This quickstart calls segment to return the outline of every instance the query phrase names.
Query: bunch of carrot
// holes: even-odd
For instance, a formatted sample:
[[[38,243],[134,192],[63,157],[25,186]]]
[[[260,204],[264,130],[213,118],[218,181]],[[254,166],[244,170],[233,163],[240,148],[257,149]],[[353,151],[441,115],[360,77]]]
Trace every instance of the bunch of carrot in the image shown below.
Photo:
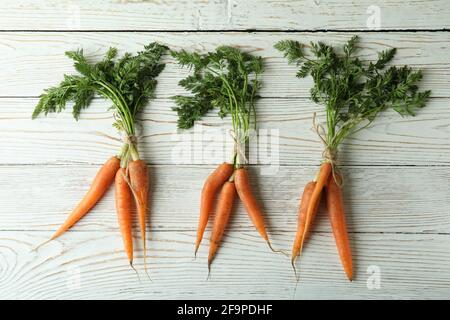
[[[408,67],[391,67],[385,70],[386,64],[395,56],[395,49],[380,52],[377,61],[366,65],[353,55],[357,49],[357,37],[353,37],[343,48],[343,54],[337,54],[333,48],[322,43],[311,43],[312,58],[307,56],[302,45],[295,41],[280,41],[275,47],[284,53],[290,63],[295,63],[299,68],[297,76],[301,78],[311,74],[314,80],[311,97],[314,102],[325,106],[326,118],[325,128],[314,121],[315,130],[324,144],[323,158],[316,178],[305,186],[298,213],[298,226],[292,249],[291,263],[295,271],[295,260],[302,252],[306,238],[316,215],[321,197],[325,196],[329,216],[341,262],[348,279],[353,280],[352,254],[345,219],[342,192],[343,178],[338,168],[337,154],[342,140],[371,124],[380,112],[390,108],[403,115],[414,115],[415,109],[424,107],[430,91],[419,92],[417,83],[421,78],[421,73]],[[33,119],[42,113],[59,112],[65,108],[67,103],[73,103],[73,115],[78,120],[81,111],[88,107],[95,94],[112,101],[115,121],[114,125],[125,140],[120,154],[111,158],[100,168],[84,198],[49,240],[59,237],[90,211],[114,182],[117,217],[129,263],[133,268],[133,247],[132,226],[133,202],[136,206],[144,254],[144,265],[147,272],[146,255],[146,231],[148,204],[149,181],[146,163],[140,158],[137,146],[136,127],[137,115],[154,95],[157,82],[155,78],[163,71],[164,65],[160,61],[168,47],[153,42],[135,55],[127,54],[116,60],[117,50],[111,47],[101,62],[90,64],[80,50],[66,53],[74,62],[78,75],[65,75],[64,79],[58,86],[49,88],[42,94],[33,114]],[[250,139],[250,131],[256,129],[256,117],[255,104],[261,84],[259,76],[263,71],[262,58],[229,46],[222,46],[207,54],[191,53],[184,50],[170,52],[181,65],[193,69],[193,74],[178,83],[187,90],[193,92],[191,96],[179,95],[174,97],[179,127],[186,130],[213,108],[218,108],[220,117],[231,116],[232,128],[230,132],[235,142],[231,161],[219,165],[205,181],[201,195],[199,220],[195,245],[196,255],[214,206],[214,198],[219,194],[211,235],[208,262],[209,270],[218,249],[230,217],[236,195],[240,198],[255,228],[273,251],[266,229],[263,214],[251,190],[247,169],[246,146]]]
[[[232,125],[231,134],[235,142],[231,163],[223,163],[206,179],[202,191],[200,205],[200,214],[195,245],[195,255],[199,247],[213,207],[215,195],[220,192],[211,234],[208,261],[209,270],[219,246],[233,207],[233,203],[237,193],[254,225],[259,233],[272,249],[266,229],[262,212],[251,190],[246,166],[245,145],[249,140],[250,130],[256,128],[256,122],[255,101],[261,84],[258,77],[263,72],[263,65],[261,57],[257,57],[233,47],[221,46],[214,51],[205,54],[191,53],[184,50],[171,53],[181,65],[193,69],[193,75],[180,81],[180,85],[194,94],[190,96],[175,96],[176,108],[179,117],[178,126],[183,129],[189,129],[198,120],[211,109],[215,107],[220,109],[219,113],[221,117],[231,115]]]
[[[339,255],[345,272],[349,280],[353,280],[353,270],[351,249],[346,226],[341,185],[341,178],[338,173],[332,174],[332,165],[329,161],[325,161],[321,166],[318,172],[316,179],[307,183],[303,191],[299,208],[298,217],[298,227],[292,249],[291,258],[292,265],[295,271],[295,259],[301,254],[306,237],[317,212],[322,194],[325,189],[325,195],[328,212]]]
[[[55,239],[60,236],[68,230],[94,207],[97,202],[101,199],[114,181],[115,187],[115,202],[118,220],[123,239],[125,251],[131,266],[133,266],[132,218],[133,206],[133,199],[136,204],[144,252],[144,260],[146,255],[146,220],[148,204],[148,191],[149,183],[146,163],[141,159],[129,160],[127,164],[121,165],[121,160],[123,156],[114,156],[104,163],[96,175],[89,189],[82,199],[75,208],[69,215],[64,222],[50,238],[49,241]]]
[[[407,66],[386,68],[387,63],[391,61],[396,52],[395,48],[380,52],[376,61],[365,64],[355,55],[358,49],[358,37],[354,36],[343,46],[342,53],[338,53],[335,48],[320,42],[310,44],[310,56],[305,51],[305,46],[296,41],[282,40],[274,47],[283,52],[289,63],[299,66],[297,77],[303,78],[310,74],[315,82],[310,92],[312,101],[325,107],[327,125],[323,126],[316,123],[314,114],[314,128],[324,145],[323,160],[315,180],[308,183],[303,192],[299,210],[297,231],[292,250],[291,261],[295,271],[295,259],[301,254],[306,237],[316,214],[321,197],[324,192],[329,216],[339,256],[344,270],[349,280],[353,280],[353,270],[351,249],[345,219],[342,192],[342,184],[343,180],[338,168],[338,147],[346,137],[356,133],[370,125],[381,112],[390,108],[402,115],[414,115],[415,109],[424,107],[430,91],[419,92],[417,84],[421,78],[421,72],[413,70]]]
[[[87,107],[95,93],[113,102],[114,117],[116,121],[113,125],[123,137],[124,143],[119,155],[112,157],[101,167],[84,197],[64,222],[48,241],[55,239],[68,230],[92,209],[114,182],[115,188],[115,203],[118,221],[123,240],[125,250],[130,266],[133,267],[133,250],[132,221],[134,206],[136,206],[144,254],[144,265],[147,272],[146,257],[146,231],[148,204],[149,181],[146,163],[140,158],[137,146],[136,127],[136,116],[153,96],[156,85],[156,78],[165,66],[159,61],[168,48],[157,43],[151,43],[136,55],[126,54],[116,61],[117,50],[113,48],[109,49],[104,59],[96,64],[90,64],[84,56],[82,50],[65,53],[75,61],[75,67],[81,75],[65,75],[64,79],[59,86],[46,89],[34,111],[33,119],[42,113],[59,112],[64,109],[67,103],[72,102],[74,118],[78,119],[81,110]]]
[[[235,197],[237,193],[256,229],[269,246],[272,249],[266,229],[263,214],[253,193],[250,186],[247,169],[241,166],[237,166],[229,163],[224,163],[220,165],[209,175],[204,184],[201,195],[199,220],[195,245],[195,255],[198,250],[213,207],[213,203],[217,193],[220,193],[215,211],[215,216],[211,233],[208,260],[208,267],[209,269],[217,251],[229,219],[232,210]]]

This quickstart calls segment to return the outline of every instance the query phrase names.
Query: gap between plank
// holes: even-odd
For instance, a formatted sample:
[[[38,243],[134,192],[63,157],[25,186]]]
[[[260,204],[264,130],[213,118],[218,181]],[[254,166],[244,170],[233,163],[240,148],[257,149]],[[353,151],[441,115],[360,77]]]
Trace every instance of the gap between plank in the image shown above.
[[[450,168],[450,164],[368,164],[345,164],[339,165],[339,167],[346,168],[421,168]],[[26,167],[30,166],[39,167],[61,167],[92,166],[99,166],[104,163],[71,161],[69,162],[54,162],[32,163],[0,163],[0,167],[19,167],[23,166]],[[147,166],[152,167],[174,167],[174,166],[182,168],[199,168],[203,167],[208,168],[214,168],[218,165],[216,164],[151,164],[147,163]],[[299,165],[293,164],[280,164],[280,167],[285,167],[289,168],[296,167],[300,168],[307,167],[307,168],[320,166],[320,164],[303,164]],[[260,164],[249,164],[246,166],[256,168],[265,166]]]
[[[449,236],[450,233],[442,232],[405,232],[401,231],[395,232],[371,231],[348,231],[348,234],[353,234],[357,235],[360,234],[383,235],[428,235]],[[149,233],[155,233],[159,232],[164,233],[173,232],[177,232],[184,233],[182,232],[195,233],[197,229],[153,229],[149,228]],[[54,232],[54,229],[50,230],[42,229],[43,230],[27,229],[0,229],[0,233],[3,232],[20,232],[41,233]],[[273,235],[294,234],[296,230],[292,231],[285,231],[278,229],[274,229],[269,232]],[[66,232],[67,234],[72,233],[72,234],[79,233],[98,233],[98,230],[83,230],[70,230]],[[254,228],[243,229],[235,228],[234,231],[238,231],[243,233],[250,232],[254,232]],[[330,235],[334,232],[324,231],[314,231],[315,234],[321,234]],[[112,233],[117,233],[117,230],[101,230],[101,232]]]
[[[443,28],[433,29],[416,28],[402,29],[285,29],[215,29],[190,30],[168,29],[167,30],[161,29],[147,30],[149,29],[133,29],[111,30],[106,29],[88,30],[79,29],[65,30],[35,29],[30,30],[24,29],[10,29],[12,30],[4,29],[0,30],[0,33],[16,32],[19,33],[56,33],[54,32],[63,33],[93,33],[97,32],[106,33],[135,33],[139,32],[146,33],[400,33],[409,32],[413,33],[422,32],[449,32],[450,28],[444,27]]]
[[[285,96],[281,97],[277,96],[262,96],[258,98],[261,100],[307,100],[311,101],[311,100],[310,96]],[[41,97],[39,96],[1,96],[0,94],[0,100],[3,99],[38,99]],[[163,97],[156,97],[152,100],[149,103],[150,106],[152,101],[161,100],[166,100],[171,101],[171,97],[169,96]],[[429,100],[430,99],[449,99],[450,97],[450,96],[430,96]],[[93,100],[106,100],[103,98],[98,96],[94,96]]]

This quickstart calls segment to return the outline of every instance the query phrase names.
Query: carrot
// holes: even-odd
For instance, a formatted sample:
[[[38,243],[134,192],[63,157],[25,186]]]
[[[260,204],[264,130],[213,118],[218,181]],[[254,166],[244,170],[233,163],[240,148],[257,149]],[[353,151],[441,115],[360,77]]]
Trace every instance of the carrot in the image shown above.
[[[316,179],[316,183],[309,202],[306,214],[304,231],[301,239],[300,246],[300,250],[299,254],[301,254],[301,250],[302,250],[306,235],[308,233],[312,220],[313,214],[317,208],[320,199],[321,193],[323,189],[327,183],[328,179],[331,174],[332,170],[332,166],[330,162],[324,162],[320,168]]]
[[[352,276],[351,254],[346,230],[342,197],[336,170],[338,155],[340,147],[348,137],[371,125],[378,116],[389,109],[393,109],[402,116],[407,115],[415,116],[417,110],[425,106],[431,94],[430,90],[420,91],[418,85],[422,77],[422,71],[407,66],[397,67],[385,67],[394,57],[397,49],[393,48],[380,52],[378,60],[361,63],[361,56],[356,55],[360,48],[358,36],[353,36],[340,50],[324,43],[311,43],[311,50],[303,50],[305,46],[299,42],[288,40],[281,40],[274,47],[282,52],[290,64],[295,64],[298,68],[298,76],[303,77],[311,76],[314,82],[310,91],[312,100],[322,105],[326,115],[326,120],[324,124],[317,123],[315,112],[313,118],[313,128],[325,147],[322,154],[325,163],[321,166],[306,214],[305,230],[300,240],[300,252],[311,223],[316,204],[325,185],[329,184],[331,190],[327,194],[328,209],[341,261],[350,280]],[[343,107],[343,100],[351,96],[351,103],[347,103],[347,107]],[[331,174],[336,181],[328,183]],[[396,101],[403,101],[401,107]],[[331,54],[324,54],[325,50]],[[368,75],[375,74],[375,78]],[[343,54],[336,53],[341,50]]]
[[[146,163],[142,160],[136,160],[128,162],[128,171],[130,178],[130,182],[134,197],[136,202],[137,208],[138,217],[140,228],[144,254],[144,266],[147,270],[146,261],[146,223],[148,207],[148,199],[149,181],[148,176],[147,167]]]
[[[246,209],[246,210],[258,232],[259,232],[262,237],[269,245],[273,251],[266,230],[263,215],[257,202],[252,192],[249,181],[247,171],[245,168],[240,168],[235,171],[235,183],[237,192]]]
[[[100,169],[97,173],[91,185],[89,190],[77,206],[72,212],[66,220],[52,236],[50,240],[57,238],[70,228],[93,208],[93,207],[102,197],[112,183],[117,172],[120,166],[120,160],[116,157],[111,157]]]
[[[214,198],[217,191],[225,182],[232,174],[234,169],[232,164],[226,163],[222,163],[210,174],[204,184],[202,191],[200,209],[200,214],[197,232],[197,237],[195,245],[195,254],[197,253],[198,249],[203,237],[204,231],[206,227],[213,204]]]
[[[300,205],[298,213],[298,224],[296,236],[294,242],[292,249],[291,260],[292,265],[295,271],[295,261],[297,257],[302,249],[301,241],[303,237],[305,229],[306,221],[306,217],[307,209],[311,199],[314,190],[316,185],[316,181],[310,181],[305,187],[301,198]],[[318,201],[315,209],[313,212],[313,216],[311,220],[313,220],[317,212],[319,201]]]
[[[349,280],[352,281],[353,277],[352,255],[346,225],[343,203],[342,190],[337,184],[334,177],[330,175],[328,182],[326,192],[326,196],[328,212],[337,248],[343,268]]]
[[[231,181],[227,181],[223,186],[220,195],[217,206],[210,242],[210,246],[208,260],[208,269],[209,269],[219,245],[223,235],[225,229],[229,219],[235,197],[236,191],[235,183]]]
[[[120,228],[124,244],[125,251],[127,255],[129,263],[132,267],[133,257],[132,227],[132,202],[133,196],[130,188],[127,182],[126,172],[126,168],[120,168],[117,172],[115,178],[115,202],[119,226]]]

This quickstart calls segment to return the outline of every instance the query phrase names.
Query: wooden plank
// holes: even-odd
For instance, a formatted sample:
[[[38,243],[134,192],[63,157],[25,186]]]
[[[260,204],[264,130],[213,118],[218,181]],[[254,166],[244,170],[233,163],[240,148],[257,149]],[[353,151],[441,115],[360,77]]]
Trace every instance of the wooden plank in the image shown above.
[[[136,51],[141,49],[145,44],[155,40],[165,43],[173,49],[211,50],[220,45],[225,44],[239,46],[246,50],[260,55],[265,58],[266,66],[261,93],[263,97],[308,97],[312,83],[310,79],[295,79],[296,67],[288,65],[280,53],[272,46],[281,39],[296,39],[306,43],[319,40],[332,44],[342,44],[350,38],[352,34],[344,33],[244,33],[240,32],[228,33],[106,33],[94,32],[82,33],[78,32],[70,33],[9,33],[0,33],[0,42],[2,71],[0,75],[0,96],[39,96],[45,88],[55,85],[62,79],[64,73],[74,73],[71,61],[63,55],[65,51],[83,47],[87,55],[93,59],[99,59],[109,46],[115,46],[121,50]],[[450,79],[450,64],[447,58],[450,54],[450,33],[442,32],[430,33],[426,31],[416,33],[360,33],[364,49],[361,53],[363,59],[375,59],[377,51],[390,47],[398,47],[398,55],[394,62],[398,64],[407,64],[424,69],[423,88],[432,88],[434,97],[449,97],[448,86]],[[167,57],[167,67],[160,77],[157,92],[157,97],[167,97],[184,92],[177,83],[190,72],[180,68],[171,57]]]
[[[448,298],[448,289],[450,285],[450,235],[396,234],[359,234],[351,236],[354,254],[355,280],[351,283],[346,280],[339,263],[332,235],[316,233],[312,235],[304,252],[301,268],[301,281],[294,295],[295,279],[288,258],[271,252],[255,232],[232,231],[227,233],[226,238],[213,264],[211,278],[206,282],[206,246],[202,247],[196,261],[192,260],[192,248],[195,232],[186,232],[155,232],[152,236],[148,260],[153,281],[149,282],[144,276],[141,250],[136,253],[135,265],[141,274],[142,282],[138,282],[135,274],[129,267],[122,249],[122,241],[118,232],[90,232],[76,233],[76,240],[67,238],[50,243],[35,252],[29,249],[36,243],[48,237],[50,233],[36,232],[0,232],[0,264],[2,272],[2,284],[0,288],[0,298],[5,299],[198,299],[287,299],[293,298],[374,299],[413,299]],[[289,232],[274,235],[274,245],[280,248],[289,248],[294,234]],[[380,289],[370,289],[366,286],[375,267],[379,269]]]
[[[345,176],[345,202],[349,232],[394,233],[404,232],[411,233],[450,233],[450,217],[447,212],[450,205],[450,167],[346,167],[342,169]],[[0,209],[0,230],[8,231],[19,230],[32,230],[51,231],[57,228],[88,188],[89,184],[97,170],[97,166],[0,166],[0,184],[2,188],[2,205]],[[196,230],[198,218],[199,198],[204,180],[212,170],[214,166],[151,166],[149,170],[151,175],[150,218],[151,234],[155,231],[179,230],[192,231]],[[252,167],[250,172],[253,189],[266,214],[266,220],[270,232],[286,231],[294,232],[296,228],[297,210],[301,191],[306,182],[315,177],[316,167],[281,167],[276,175],[264,175],[260,167]],[[117,230],[117,221],[113,199],[113,190],[110,190],[89,215],[82,219],[74,229],[75,233],[69,232],[63,239],[76,239],[76,232]],[[237,200],[230,227],[233,230],[253,231],[254,229],[241,203]],[[322,232],[330,232],[326,209],[323,205],[315,225],[315,230]],[[136,233],[138,228],[135,220]]]
[[[307,100],[311,81],[295,79],[295,67],[290,66],[272,46],[280,39],[318,40],[341,45],[351,33],[271,32],[277,30],[366,30],[373,1],[344,2],[340,1],[235,0],[195,1],[54,1],[38,2],[27,0],[1,1],[0,33],[1,64],[0,85],[0,184],[3,196],[0,211],[0,299],[76,299],[99,298],[124,299],[155,298],[204,299],[379,298],[447,298],[450,285],[450,218],[448,214],[450,185],[448,113],[450,72],[449,32],[430,32],[361,33],[364,59],[374,58],[377,50],[394,46],[400,49],[395,62],[425,69],[424,86],[433,90],[433,101],[415,118],[400,118],[392,112],[385,113],[370,129],[346,141],[340,157],[345,177],[345,204],[356,269],[356,279],[352,284],[346,281],[338,260],[325,209],[321,208],[302,261],[302,281],[297,290],[289,260],[280,255],[271,254],[252,226],[241,204],[237,203],[224,243],[213,266],[212,278],[205,282],[208,228],[197,261],[192,261],[192,248],[198,215],[198,199],[203,181],[221,157],[198,158],[202,146],[197,144],[180,158],[178,147],[200,140],[195,131],[176,132],[176,119],[169,96],[183,92],[176,83],[189,72],[180,69],[170,57],[166,57],[167,67],[161,76],[156,99],[142,114],[141,153],[149,163],[152,180],[149,251],[153,283],[143,277],[142,254],[136,220],[134,224],[137,250],[136,264],[144,281],[140,284],[127,264],[117,224],[111,190],[88,216],[66,235],[34,252],[31,247],[47,239],[86,190],[99,165],[120,147],[117,134],[111,127],[112,117],[105,102],[96,101],[77,124],[68,112],[31,121],[30,114],[42,89],[57,83],[64,73],[72,73],[74,68],[62,52],[81,47],[95,60],[111,45],[122,50],[137,51],[148,41],[159,40],[175,49],[210,50],[221,44],[235,45],[263,56],[267,63],[258,111],[260,128],[279,130],[280,167],[276,175],[267,171],[268,166],[251,166],[252,185],[264,209],[271,239],[277,248],[289,250],[296,227],[296,213],[301,187],[314,176],[322,147],[311,129],[311,115],[315,111],[323,118],[322,110]],[[383,0],[374,4],[381,8],[381,29],[448,29],[449,6],[445,0],[404,2]],[[205,137],[208,151],[223,146],[227,125],[211,113],[202,124],[209,134],[219,132],[219,136]],[[371,265],[381,269],[381,288],[370,290],[367,285]],[[243,30],[265,30],[269,32],[166,32],[162,31]],[[10,32],[6,30],[85,30],[89,32]],[[91,32],[96,30],[134,30],[162,32]],[[260,141],[260,150],[265,150],[271,142]]]
[[[311,30],[316,29],[339,30],[366,29],[439,29],[448,27],[448,19],[450,8],[445,0],[403,2],[398,0],[383,0],[374,2],[369,0],[351,1],[336,1],[246,0],[216,0],[212,1],[198,0],[194,1],[182,0],[148,1],[143,0],[99,1],[58,1],[54,0],[38,2],[30,0],[20,0],[12,2],[4,0],[0,3],[2,14],[0,30],[132,30],[244,30],[248,29],[269,30]]]
[[[29,118],[38,99],[18,98],[0,99],[1,147],[0,164],[94,163],[99,165],[120,149],[119,135],[112,126],[113,120],[111,111],[107,110],[110,104],[102,100],[95,100],[90,108],[83,112],[81,119],[77,122],[73,119],[70,108],[61,114],[53,114],[33,121]],[[381,115],[372,126],[348,139],[341,149],[340,160],[342,165],[450,165],[450,133],[447,129],[450,124],[450,120],[442,115],[447,114],[450,99],[432,99],[427,107],[419,111],[416,117],[401,117],[392,110]],[[212,164],[228,160],[231,153],[232,141],[228,133],[230,125],[229,120],[222,121],[215,113],[208,114],[203,123],[187,131],[177,131],[176,126],[177,115],[171,109],[174,105],[172,101],[167,99],[159,99],[152,102],[141,116],[140,148],[143,156],[150,164]],[[257,107],[259,126],[263,130],[250,150],[258,156],[249,158],[252,163],[290,165],[316,165],[321,158],[323,146],[316,134],[312,129],[312,112],[317,112],[319,119],[323,121],[324,115],[321,107],[313,105],[308,99],[282,99],[268,98],[259,100]]]

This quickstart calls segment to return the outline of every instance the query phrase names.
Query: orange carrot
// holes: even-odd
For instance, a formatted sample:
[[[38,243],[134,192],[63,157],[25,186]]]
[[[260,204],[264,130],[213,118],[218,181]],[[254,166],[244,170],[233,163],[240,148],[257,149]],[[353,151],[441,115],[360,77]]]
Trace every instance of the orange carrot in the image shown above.
[[[300,250],[299,254],[301,254],[301,250],[302,250],[306,235],[308,233],[312,220],[313,214],[317,208],[320,199],[321,193],[323,189],[327,183],[328,179],[331,174],[332,170],[332,165],[328,162],[324,162],[320,168],[316,179],[316,183],[309,202],[306,214],[304,231],[301,239],[300,246]]]
[[[70,228],[85,215],[89,212],[92,208],[102,197],[112,183],[117,172],[120,166],[120,160],[116,157],[111,157],[101,168],[97,173],[91,185],[89,190],[85,195],[81,201],[61,226],[52,236],[50,240],[57,238]]]
[[[217,206],[210,242],[210,246],[208,260],[208,269],[209,269],[219,245],[223,235],[225,229],[229,219],[235,197],[236,191],[235,182],[227,181],[223,186],[220,195]]]
[[[307,209],[311,199],[312,194],[316,185],[316,181],[310,181],[305,187],[301,198],[300,205],[298,213],[298,224],[296,236],[294,242],[292,249],[292,253],[291,260],[293,267],[296,258],[299,254],[301,250],[301,242],[305,230]],[[313,220],[317,212],[319,201],[318,201],[311,220]]]
[[[227,163],[223,163],[216,168],[208,177],[204,184],[202,191],[200,209],[200,214],[197,232],[197,237],[195,245],[195,254],[197,253],[198,249],[203,237],[204,231],[206,227],[213,204],[214,198],[217,191],[225,182],[232,174],[234,169],[232,164]]]
[[[352,255],[346,225],[343,203],[343,200],[341,188],[337,185],[333,176],[330,176],[328,182],[326,191],[327,205],[328,212],[337,248],[343,268],[350,282],[353,278]]]
[[[134,197],[136,202],[137,208],[138,217],[140,228],[144,254],[144,266],[146,270],[146,225],[148,205],[148,199],[149,181],[148,176],[147,167],[146,163],[142,160],[136,160],[128,162],[128,171],[130,178],[130,182]]]
[[[270,247],[269,239],[266,230],[263,215],[255,198],[252,192],[249,181],[247,171],[245,168],[240,168],[235,171],[235,183],[237,192],[246,209],[246,210],[258,232],[259,232],[263,239],[267,241]]]
[[[117,172],[115,178],[115,202],[118,219],[119,226],[121,231],[125,250],[130,264],[132,267],[133,257],[132,226],[132,202],[133,196],[130,188],[127,182],[126,169],[120,168]]]

